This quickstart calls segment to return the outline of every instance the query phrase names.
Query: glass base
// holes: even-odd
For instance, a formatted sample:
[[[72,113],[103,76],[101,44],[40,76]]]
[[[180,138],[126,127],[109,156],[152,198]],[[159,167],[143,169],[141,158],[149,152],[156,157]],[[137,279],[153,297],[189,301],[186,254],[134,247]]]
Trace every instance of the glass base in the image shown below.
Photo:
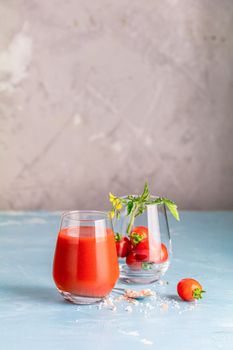
[[[127,264],[122,264],[120,267],[120,278],[119,278],[122,283],[129,284],[151,284],[158,281],[165,273],[167,270],[169,266],[169,262],[164,262],[166,263],[158,264],[154,264],[150,266],[150,269],[146,270],[136,270],[129,268]]]
[[[69,292],[62,291],[58,289],[59,293],[64,297],[64,299],[75,304],[79,304],[84,305],[93,304],[101,302],[104,298],[105,297],[91,297],[81,296],[74,294],[73,294]]]

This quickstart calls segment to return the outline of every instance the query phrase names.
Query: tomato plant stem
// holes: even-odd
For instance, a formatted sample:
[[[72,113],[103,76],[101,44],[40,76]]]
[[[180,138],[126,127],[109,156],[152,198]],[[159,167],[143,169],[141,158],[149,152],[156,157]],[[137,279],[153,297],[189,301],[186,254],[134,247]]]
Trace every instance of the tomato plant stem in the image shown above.
[[[135,208],[132,210],[130,219],[129,223],[127,227],[127,234],[129,235],[131,231],[131,229],[133,225],[136,214],[138,207],[138,205],[135,205]]]

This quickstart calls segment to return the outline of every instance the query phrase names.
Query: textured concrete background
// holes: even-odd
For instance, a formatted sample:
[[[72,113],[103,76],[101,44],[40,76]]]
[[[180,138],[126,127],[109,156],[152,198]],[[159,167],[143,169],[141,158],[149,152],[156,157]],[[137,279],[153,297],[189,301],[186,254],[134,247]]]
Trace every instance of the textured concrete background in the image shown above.
[[[31,209],[106,208],[108,190],[120,194],[141,192],[146,177],[154,194],[163,194],[176,200],[183,209],[233,209],[233,0],[149,0],[145,1],[83,0],[7,0],[0,3],[0,209]]]

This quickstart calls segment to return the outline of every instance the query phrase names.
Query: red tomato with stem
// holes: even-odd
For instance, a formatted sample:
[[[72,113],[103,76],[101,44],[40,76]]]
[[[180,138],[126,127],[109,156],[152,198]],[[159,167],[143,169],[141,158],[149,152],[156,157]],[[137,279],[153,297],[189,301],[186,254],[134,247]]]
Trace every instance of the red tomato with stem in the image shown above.
[[[185,278],[180,281],[177,286],[177,290],[178,294],[183,300],[188,301],[192,301],[197,300],[202,298],[202,293],[206,293],[205,292],[202,288],[202,287],[200,283],[194,279],[189,278]]]
[[[146,239],[148,239],[148,228],[147,228],[143,226],[140,226],[133,228],[130,234],[130,239],[133,246],[137,246],[140,242]]]
[[[117,256],[123,258],[127,256],[131,249],[131,243],[129,239],[130,238],[124,237],[120,234],[118,233],[116,234],[115,235],[115,241],[117,253]]]

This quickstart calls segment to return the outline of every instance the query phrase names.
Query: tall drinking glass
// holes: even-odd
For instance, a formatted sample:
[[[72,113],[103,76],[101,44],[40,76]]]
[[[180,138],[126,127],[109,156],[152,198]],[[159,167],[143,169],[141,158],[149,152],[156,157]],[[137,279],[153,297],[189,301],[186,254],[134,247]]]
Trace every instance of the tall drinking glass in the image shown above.
[[[61,224],[55,251],[53,269],[53,277],[58,290],[65,299],[77,304],[89,304],[101,301],[107,295],[111,292],[119,276],[119,270],[112,226],[107,214],[103,212],[93,211],[70,211],[63,214],[61,220]]]

